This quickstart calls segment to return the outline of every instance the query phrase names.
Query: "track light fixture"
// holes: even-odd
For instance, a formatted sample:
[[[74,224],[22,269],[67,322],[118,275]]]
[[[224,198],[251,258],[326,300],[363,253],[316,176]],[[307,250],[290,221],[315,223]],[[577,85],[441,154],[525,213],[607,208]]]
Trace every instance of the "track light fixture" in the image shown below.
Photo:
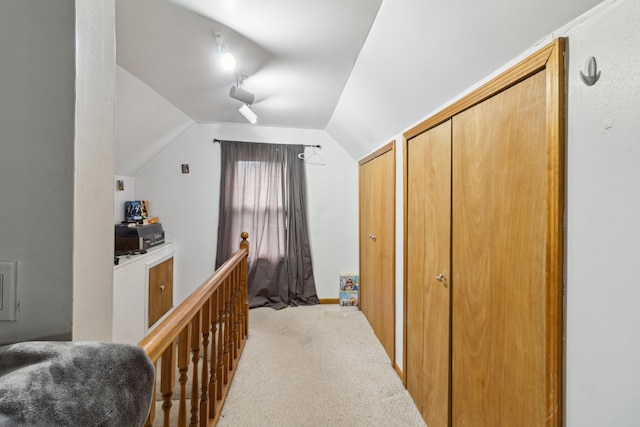
[[[238,86],[235,85],[230,88],[230,94],[229,92],[230,97],[249,105],[253,104],[255,98],[254,94]]]
[[[229,93],[230,97],[249,105],[253,104],[255,98],[254,94],[246,90],[241,87],[244,82],[247,78],[247,76],[239,73],[237,73],[237,78],[236,85],[232,86]]]
[[[257,123],[257,115],[249,106],[254,103],[255,96],[254,94],[246,90],[241,87],[244,82],[248,77],[238,72],[236,75],[237,76],[236,85],[231,86],[229,93],[230,97],[243,103],[238,111],[241,113],[246,120],[253,124]],[[217,33],[215,33],[216,37],[216,41],[220,47],[221,45],[221,36]]]
[[[254,94],[242,88],[241,86],[247,76],[238,73],[237,78],[237,84],[231,87],[229,94],[231,98],[241,101],[243,104],[238,111],[251,123],[257,123],[257,116],[255,112],[249,107],[254,102],[255,96]]]
[[[243,104],[239,109],[238,111],[244,116],[246,120],[253,124],[257,123],[257,116],[255,112],[246,104]]]

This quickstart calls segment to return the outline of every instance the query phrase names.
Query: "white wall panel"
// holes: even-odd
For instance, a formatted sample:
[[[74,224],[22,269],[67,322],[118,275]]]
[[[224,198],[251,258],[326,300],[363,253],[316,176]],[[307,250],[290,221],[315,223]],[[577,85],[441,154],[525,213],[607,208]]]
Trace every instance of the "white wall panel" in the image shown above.
[[[568,426],[636,426],[640,417],[640,288],[640,109],[640,25],[640,2],[627,0],[615,3],[568,32],[568,101],[566,261],[566,418]],[[596,58],[601,77],[593,87],[585,86],[578,75],[591,55]]]
[[[74,149],[75,37],[74,0],[50,2],[29,0],[0,2],[0,149],[0,261],[17,261],[17,321],[0,321],[0,343],[52,337],[70,338],[72,315],[72,244],[74,173]]]
[[[111,340],[112,335],[113,279],[113,211],[115,124],[115,9],[114,0],[105,0],[100,2],[77,1],[75,12],[76,17],[75,118],[73,236],[73,340]]]

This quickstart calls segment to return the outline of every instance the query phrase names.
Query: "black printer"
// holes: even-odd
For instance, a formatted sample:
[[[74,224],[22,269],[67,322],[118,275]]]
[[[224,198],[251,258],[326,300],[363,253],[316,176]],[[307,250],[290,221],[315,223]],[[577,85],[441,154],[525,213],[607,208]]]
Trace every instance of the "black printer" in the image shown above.
[[[165,237],[161,223],[154,223],[142,225],[137,224],[132,226],[129,224],[120,224],[115,226],[115,248],[116,254],[120,253],[123,254],[140,252],[161,244],[165,242]]]

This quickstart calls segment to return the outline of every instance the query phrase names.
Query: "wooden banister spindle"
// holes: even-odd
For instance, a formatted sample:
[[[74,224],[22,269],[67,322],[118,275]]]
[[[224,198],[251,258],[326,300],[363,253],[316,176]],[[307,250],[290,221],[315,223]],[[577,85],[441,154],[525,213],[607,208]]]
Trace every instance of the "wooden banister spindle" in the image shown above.
[[[236,320],[237,326],[238,336],[237,340],[238,358],[240,355],[241,344],[244,340],[244,302],[243,297],[244,295],[242,285],[242,276],[241,265],[238,265],[237,278],[237,290],[238,294],[237,303],[237,307],[238,315]]]
[[[243,323],[242,317],[243,311],[243,303],[242,280],[242,276],[241,267],[239,264],[237,267],[237,291],[238,295],[237,300],[237,309],[238,313],[236,321],[236,325],[238,333],[237,346],[237,357],[239,358],[240,354],[241,344],[244,338],[242,325]]]
[[[229,370],[232,370],[238,353],[238,349],[236,346],[236,338],[238,335],[238,324],[236,323],[238,316],[238,292],[237,294],[238,286],[238,269],[234,268],[229,279],[229,285],[231,293],[231,315],[229,322],[231,325],[231,336],[229,344],[230,354],[229,359]]]
[[[243,302],[242,295],[243,297],[242,286],[242,273],[239,265],[237,268],[237,291],[238,295],[237,302],[237,309],[238,313],[236,321],[236,327],[238,332],[237,347],[237,359],[240,355],[241,342],[243,341],[243,330],[242,326]]]
[[[209,415],[208,412],[208,361],[209,357],[208,353],[209,343],[209,330],[208,325],[210,321],[210,303],[208,299],[204,304],[201,311],[202,339],[203,360],[202,363],[202,381],[200,407],[200,427],[207,427]]]
[[[161,364],[161,390],[163,401],[162,410],[163,408],[163,427],[170,427],[170,414],[172,403],[173,390],[175,386],[175,378],[176,358],[175,360],[176,346],[175,341],[172,341],[162,355]]]
[[[225,327],[224,339],[223,354],[224,359],[223,362],[223,380],[224,386],[228,384],[229,376],[228,378],[229,355],[230,333],[230,326],[229,322],[230,314],[230,306],[229,283],[229,277],[223,282],[222,287],[225,297],[225,311],[224,315]]]
[[[216,365],[218,381],[217,384],[217,395],[222,395],[223,385],[222,377],[223,367],[223,342],[224,310],[223,312],[224,304],[224,293],[222,292],[222,288],[219,287],[216,292],[216,294],[218,301],[218,318],[217,316],[219,326],[218,330],[218,334],[216,342],[217,347],[216,350],[217,355],[216,358]]]
[[[198,421],[199,393],[199,377],[198,373],[200,348],[200,311],[193,317],[191,323],[191,341],[192,365],[193,369],[192,378],[191,407],[191,414],[190,427],[197,427]]]
[[[248,291],[247,272],[248,274],[248,258],[250,251],[250,246],[248,240],[249,234],[245,232],[241,232],[241,238],[240,249],[246,249],[247,253],[246,257],[243,257],[240,263],[241,267],[241,280],[242,300],[243,310],[242,308],[243,324],[243,342],[248,336],[248,320],[249,314]]]
[[[144,427],[152,427],[155,419],[156,405],[157,382],[158,381],[154,381],[153,388],[152,399],[151,401],[150,412],[146,421]],[[154,368],[157,378],[157,363],[154,362]]]
[[[216,411],[217,392],[216,388],[217,375],[216,373],[217,365],[214,359],[216,354],[215,350],[216,346],[217,317],[216,314],[218,310],[217,306],[218,304],[218,299],[215,293],[210,297],[211,311],[210,327],[212,340],[211,357],[213,359],[210,364],[209,400],[209,413],[215,415]]]
[[[246,249],[247,255],[243,257],[240,263],[241,267],[241,284],[242,290],[243,316],[243,327],[244,333],[243,340],[245,340],[248,336],[249,309],[248,294],[248,258],[250,250],[250,246],[247,240],[249,236],[248,233],[245,232],[241,234],[242,240],[240,244],[240,249]]]
[[[178,420],[178,427],[186,427],[187,423],[187,412],[186,389],[186,384],[188,380],[188,370],[190,346],[190,334],[191,324],[187,324],[179,335],[178,342],[178,366],[180,390],[180,394]]]
[[[234,303],[233,296],[233,271],[231,271],[226,284],[227,289],[228,309],[228,316],[227,320],[228,324],[228,362],[226,366],[228,371],[232,358],[233,360],[233,350],[234,346],[233,331]]]
[[[235,267],[233,275],[233,314],[234,312],[233,319],[233,358],[234,364],[238,357],[238,353],[240,344],[239,330],[240,308],[241,297],[240,290],[240,272],[238,267]]]

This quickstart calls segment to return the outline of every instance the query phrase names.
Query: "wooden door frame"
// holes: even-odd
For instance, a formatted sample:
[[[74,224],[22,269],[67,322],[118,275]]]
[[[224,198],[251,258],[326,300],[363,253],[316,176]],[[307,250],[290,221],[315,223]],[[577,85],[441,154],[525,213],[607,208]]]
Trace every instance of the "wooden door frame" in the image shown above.
[[[546,335],[547,357],[546,379],[547,389],[547,408],[556,408],[555,412],[548,414],[547,425],[561,425],[563,417],[563,251],[564,184],[564,38],[558,38],[464,97],[441,110],[407,131],[403,135],[403,282],[403,369],[402,380],[406,388],[407,334],[407,270],[408,266],[407,253],[408,177],[407,173],[408,157],[408,140],[450,119],[457,114],[518,83],[543,69],[547,71],[546,83],[547,91],[547,134],[548,148],[547,157],[549,162],[547,172],[547,227],[546,232],[547,304],[546,322],[550,325],[555,324],[556,328],[548,330]]]
[[[358,161],[358,165],[361,166],[378,157],[382,155],[387,153],[388,151],[395,150],[395,145],[396,141],[393,140],[368,155],[364,157]]]
[[[396,363],[396,288],[396,250],[395,246],[396,234],[395,226],[396,222],[396,172],[396,141],[392,140],[368,155],[358,161],[359,170],[358,175],[358,188],[360,194],[361,182],[360,183],[361,176],[360,167],[374,159],[391,151],[394,160],[392,173],[394,178],[393,183],[393,189],[394,207],[393,211],[394,237],[394,243],[392,251],[394,262],[392,267],[393,275],[393,314],[392,318],[393,324],[393,343],[391,363],[402,380],[403,376]],[[361,236],[359,236],[359,265],[363,265],[361,257],[362,252],[361,243]],[[359,211],[358,215],[359,221],[359,225],[362,220],[361,204],[359,199]],[[360,229],[360,225],[357,227]]]

